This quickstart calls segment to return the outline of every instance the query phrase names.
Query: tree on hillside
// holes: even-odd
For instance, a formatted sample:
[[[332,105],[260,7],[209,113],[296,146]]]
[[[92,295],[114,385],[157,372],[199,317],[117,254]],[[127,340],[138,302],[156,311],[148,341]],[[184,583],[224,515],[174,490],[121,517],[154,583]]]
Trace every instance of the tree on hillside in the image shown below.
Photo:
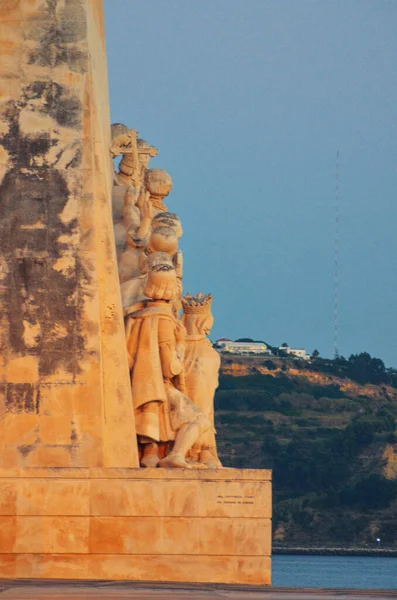
[[[362,353],[350,356],[348,361],[349,363],[349,376],[356,381],[360,383],[366,383],[379,384],[386,380],[386,369],[384,363],[381,359],[373,357],[367,352],[362,352]]]
[[[314,349],[311,356],[311,359],[314,360],[318,359],[320,355],[319,351],[316,349]]]

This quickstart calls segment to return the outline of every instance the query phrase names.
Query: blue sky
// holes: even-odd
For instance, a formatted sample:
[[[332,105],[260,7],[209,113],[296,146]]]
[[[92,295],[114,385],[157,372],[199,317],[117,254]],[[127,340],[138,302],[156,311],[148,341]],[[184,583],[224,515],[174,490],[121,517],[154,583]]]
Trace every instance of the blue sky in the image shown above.
[[[316,347],[324,357],[333,355],[333,286],[335,163],[337,150],[340,154],[339,350],[345,356],[365,350],[384,359],[387,365],[397,367],[397,270],[396,266],[397,196],[397,3],[392,0],[144,0],[104,0],[112,119],[138,129],[141,136],[159,148],[159,155],[150,165],[167,169],[174,179],[174,188],[168,199],[168,208],[178,213],[185,229],[181,244],[185,260],[184,290],[194,293],[200,290],[213,293],[215,324],[211,337],[252,337],[275,345],[283,342],[312,351]]]

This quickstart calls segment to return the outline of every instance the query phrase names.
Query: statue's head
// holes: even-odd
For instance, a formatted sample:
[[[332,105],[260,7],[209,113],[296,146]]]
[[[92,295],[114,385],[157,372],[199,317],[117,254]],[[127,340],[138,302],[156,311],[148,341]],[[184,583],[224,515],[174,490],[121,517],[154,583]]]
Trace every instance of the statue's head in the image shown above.
[[[147,297],[153,300],[160,300],[171,301],[177,296],[177,281],[176,272],[174,268],[170,263],[161,262],[158,264],[153,264],[148,274],[148,278],[144,293]]]
[[[179,217],[175,213],[167,212],[161,212],[154,216],[152,223],[152,229],[154,230],[158,228],[163,226],[172,228],[175,232],[178,239],[181,237],[183,233],[181,223]]]
[[[182,322],[185,326],[188,334],[194,333],[197,331],[201,334],[208,335],[210,332],[214,322],[214,319],[211,310],[212,298],[212,294],[205,295],[200,291],[196,296],[192,296],[189,294],[182,298],[183,313]]]
[[[176,234],[174,230],[170,227],[160,226],[153,230],[150,237],[149,242],[148,248],[150,252],[163,252],[173,256],[178,249],[178,239]]]
[[[164,169],[154,169],[148,169],[146,173],[145,184],[146,182],[146,188],[149,192],[152,197],[156,198],[161,200],[169,194],[172,188],[172,178]]]
[[[112,148],[116,147],[121,148],[126,148],[130,146],[131,142],[131,130],[125,125],[120,123],[116,123],[111,125],[111,136]]]
[[[129,129],[126,125],[119,123],[113,123],[115,124],[111,124],[111,141],[113,141],[117,138],[121,136],[129,133]]]

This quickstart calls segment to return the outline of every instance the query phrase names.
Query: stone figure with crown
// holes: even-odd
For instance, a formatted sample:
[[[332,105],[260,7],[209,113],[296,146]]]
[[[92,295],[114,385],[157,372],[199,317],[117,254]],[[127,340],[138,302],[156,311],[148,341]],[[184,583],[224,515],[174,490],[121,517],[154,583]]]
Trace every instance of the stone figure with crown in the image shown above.
[[[222,466],[219,460],[216,447],[214,421],[214,395],[219,383],[218,377],[220,365],[220,357],[207,337],[212,327],[214,320],[211,310],[212,296],[200,293],[193,297],[188,294],[182,299],[183,310],[182,323],[186,330],[184,361],[184,369],[186,393],[191,400],[201,409],[210,422],[210,427],[195,445],[190,452],[192,460],[200,463],[209,468],[218,468]]]
[[[149,169],[149,160],[157,154],[157,150],[146,142],[137,138],[137,132],[120,123],[112,126],[111,157],[122,156],[118,170],[114,175],[113,212],[115,237],[118,253],[119,279],[126,326],[126,339],[141,467],[194,468],[221,468],[216,449],[213,400],[218,381],[220,358],[207,338],[212,326],[211,295],[182,296],[183,260],[179,244],[182,233],[181,221],[175,213],[169,212],[163,201],[172,189],[172,179],[163,169]]]

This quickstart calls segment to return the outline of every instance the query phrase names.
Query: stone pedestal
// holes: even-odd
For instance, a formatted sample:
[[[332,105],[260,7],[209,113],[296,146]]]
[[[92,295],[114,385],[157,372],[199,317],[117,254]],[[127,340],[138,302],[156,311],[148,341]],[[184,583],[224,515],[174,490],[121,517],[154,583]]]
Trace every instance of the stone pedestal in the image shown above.
[[[258,584],[270,584],[271,496],[270,471],[224,469],[215,471],[142,469],[55,469],[12,469],[0,472],[0,573],[3,578],[28,578],[91,579]]]

